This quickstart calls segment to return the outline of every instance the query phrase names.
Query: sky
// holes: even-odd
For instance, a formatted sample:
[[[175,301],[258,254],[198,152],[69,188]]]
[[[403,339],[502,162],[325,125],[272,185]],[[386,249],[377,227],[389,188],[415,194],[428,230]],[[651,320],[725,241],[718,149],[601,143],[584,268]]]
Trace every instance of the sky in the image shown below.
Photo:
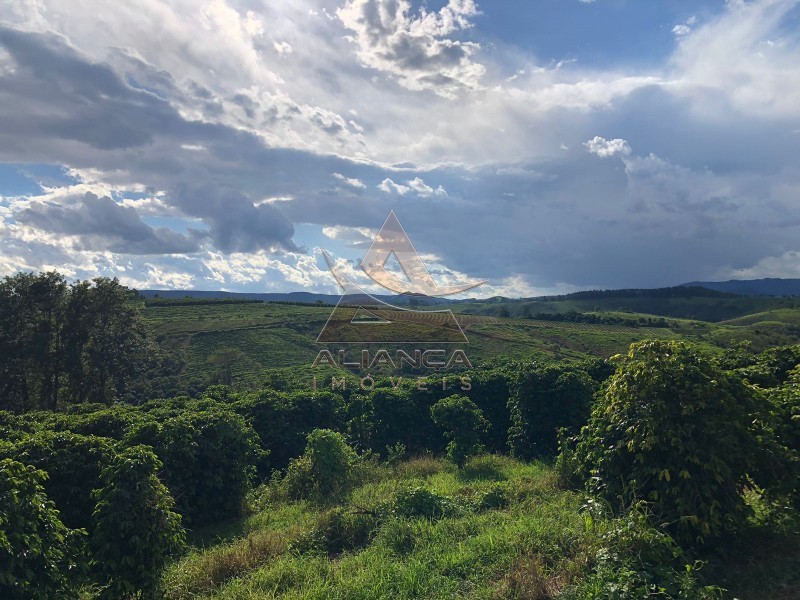
[[[486,279],[477,295],[531,296],[601,288],[670,286],[694,280],[800,277],[800,0],[428,0],[142,0],[122,3],[97,0],[0,0],[0,276],[22,271],[57,270],[73,280],[107,276],[139,289],[196,289],[259,292],[338,291],[321,254],[324,247],[357,280],[358,263],[389,212],[393,209],[439,285]]]

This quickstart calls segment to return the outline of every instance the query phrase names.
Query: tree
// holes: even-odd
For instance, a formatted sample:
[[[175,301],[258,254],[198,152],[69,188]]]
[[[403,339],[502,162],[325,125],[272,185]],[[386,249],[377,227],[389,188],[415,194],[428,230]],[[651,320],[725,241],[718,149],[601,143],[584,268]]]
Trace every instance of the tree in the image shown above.
[[[140,593],[145,598],[154,598],[160,571],[171,554],[183,547],[185,538],[180,515],[173,511],[174,502],[168,490],[156,477],[162,465],[151,449],[145,446],[134,446],[120,453],[102,473],[103,486],[94,493],[97,502],[94,514],[95,525],[92,543],[96,569],[105,585],[101,598],[116,599],[137,597]]]
[[[217,350],[209,356],[207,360],[208,364],[212,366],[213,370],[211,377],[211,382],[228,386],[233,386],[233,369],[236,364],[242,361],[245,356],[242,352],[236,349],[227,347],[224,347]]]
[[[116,279],[98,278],[91,282],[78,282],[68,286],[64,277],[56,273],[20,273],[0,281],[0,408],[21,412],[37,409],[55,410],[64,402],[111,402],[125,397],[129,384],[143,373],[157,354],[136,308],[131,301],[131,291],[118,283]]]
[[[749,512],[741,495],[749,476],[757,473],[765,453],[773,448],[765,446],[769,436],[762,422],[769,409],[762,395],[755,389],[723,371],[689,344],[675,341],[651,340],[633,344],[625,357],[618,357],[618,366],[603,395],[595,403],[589,423],[582,430],[576,452],[579,465],[590,492],[606,499],[613,507],[629,506],[641,499],[649,502],[660,522],[667,523],[679,541],[693,544],[736,527]]]
[[[64,365],[63,327],[68,288],[65,280],[61,275],[51,272],[37,275],[30,273],[20,273],[12,277],[6,277],[0,284],[0,349],[3,398],[6,408],[20,412],[36,408],[54,409],[57,404],[61,372]]]
[[[434,422],[444,433],[445,438],[449,440],[447,447],[447,455],[460,469],[464,466],[468,458],[481,452],[483,448],[481,441],[482,435],[488,431],[489,425],[479,408],[470,399],[463,396],[454,395],[439,401],[431,407],[431,415]]]
[[[155,345],[148,337],[145,326],[138,313],[138,309],[129,302],[133,291],[121,285],[116,279],[96,278],[91,286],[86,282],[79,282],[73,286],[68,308],[66,325],[67,353],[70,362],[69,376],[71,401],[109,403],[123,397],[129,383],[144,372],[155,354]]]

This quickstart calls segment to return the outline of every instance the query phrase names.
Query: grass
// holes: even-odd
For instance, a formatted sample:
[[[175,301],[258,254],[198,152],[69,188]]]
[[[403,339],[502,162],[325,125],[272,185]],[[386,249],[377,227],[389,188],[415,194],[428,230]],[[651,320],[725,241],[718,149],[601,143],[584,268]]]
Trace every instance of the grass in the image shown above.
[[[608,546],[616,531],[630,536],[630,522],[582,511],[583,494],[561,488],[552,467],[538,462],[527,464],[504,456],[488,455],[472,459],[462,471],[442,459],[424,455],[392,466],[370,463],[361,484],[343,497],[320,504],[289,500],[276,482],[258,488],[251,498],[252,513],[242,521],[220,525],[190,534],[192,549],[166,569],[162,579],[166,598],[176,600],[207,598],[246,600],[277,598],[312,600],[433,598],[504,599],[575,597],[603,597],[609,581],[592,579],[599,555],[628,554],[629,564],[637,565],[637,541],[629,548]],[[739,534],[736,542],[699,558],[708,563],[699,570],[701,580],[727,588],[724,598],[795,598],[800,585],[800,539],[796,523],[775,524],[768,509],[758,506],[751,530]],[[419,488],[449,499],[453,506],[440,518],[405,518],[386,511],[400,491]],[[501,506],[479,508],[479,499],[499,488],[506,500]],[[361,536],[356,543],[330,548],[323,540],[345,538],[355,532]],[[345,516],[333,530],[331,515]],[[676,573],[685,570],[679,560]],[[640,541],[649,537],[642,531]]]
[[[221,537],[218,544],[197,547],[169,568],[163,577],[168,598],[344,598],[479,597],[493,597],[503,589],[521,585],[508,578],[515,564],[521,572],[535,554],[552,567],[577,552],[585,525],[578,512],[580,496],[558,490],[551,470],[540,463],[527,465],[508,458],[489,456],[472,460],[462,472],[440,459],[422,457],[401,463],[395,467],[375,466],[371,481],[358,487],[339,505],[350,511],[372,511],[392,501],[399,490],[424,486],[435,493],[466,501],[500,483],[514,490],[512,503],[504,511],[461,512],[440,520],[412,519],[390,519],[378,526],[368,547],[331,556],[317,552],[299,552],[291,548],[330,507],[285,500],[262,490],[262,506],[249,519],[243,534],[233,538]]]

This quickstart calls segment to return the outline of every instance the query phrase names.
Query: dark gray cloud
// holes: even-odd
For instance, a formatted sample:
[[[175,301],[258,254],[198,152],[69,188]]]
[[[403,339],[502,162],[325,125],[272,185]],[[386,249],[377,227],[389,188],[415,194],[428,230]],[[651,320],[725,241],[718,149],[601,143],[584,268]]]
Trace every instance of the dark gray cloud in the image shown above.
[[[262,248],[295,250],[292,225],[274,206],[253,206],[260,198],[247,195],[247,186],[237,185],[236,173],[243,170],[252,174],[255,164],[237,165],[235,157],[252,149],[261,163],[258,170],[268,174],[274,162],[262,142],[227,127],[186,120],[165,100],[156,93],[129,85],[110,66],[89,61],[59,36],[21,31],[0,26],[0,44],[16,62],[14,70],[0,78],[0,160],[59,163],[78,168],[106,169],[129,184],[143,182],[150,187],[167,191],[166,199],[187,215],[207,223],[214,244],[223,251],[251,251]],[[88,244],[107,237],[105,226],[112,223],[120,228],[118,239],[108,249],[128,253],[189,252],[197,249],[198,236],[187,238],[163,228],[148,233],[133,209],[113,208],[111,199],[90,199],[86,198],[80,210],[44,205],[29,209],[23,219],[49,230],[85,236]],[[154,73],[152,79],[167,87],[170,80],[162,73]],[[208,145],[212,154],[206,159],[199,155]],[[137,72],[147,74],[147,69],[139,62]]]
[[[15,214],[17,221],[38,228],[47,232],[80,237],[85,250],[107,250],[118,253],[151,255],[160,254],[182,254],[196,252],[207,234],[196,230],[190,230],[186,236],[164,227],[153,228],[143,222],[134,208],[120,205],[108,196],[99,197],[90,192],[66,205],[62,202],[31,202],[29,207]]]

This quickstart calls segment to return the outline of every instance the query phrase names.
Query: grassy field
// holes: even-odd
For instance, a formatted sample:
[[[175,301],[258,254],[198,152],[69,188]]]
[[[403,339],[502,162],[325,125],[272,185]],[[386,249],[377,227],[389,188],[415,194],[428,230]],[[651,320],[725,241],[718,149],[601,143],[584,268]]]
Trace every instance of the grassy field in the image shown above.
[[[630,301],[652,312],[602,312],[606,316],[621,315],[632,319],[667,316],[667,327],[638,327],[539,320],[514,316],[518,309],[511,311],[512,317],[504,318],[473,313],[456,315],[469,341],[463,348],[475,366],[496,359],[532,359],[542,361],[610,356],[624,351],[631,343],[645,338],[686,339],[694,341],[713,352],[745,339],[752,340],[755,350],[774,345],[794,343],[800,339],[800,308],[783,307],[762,311],[764,307],[777,304],[792,304],[793,300],[768,298],[686,298],[652,299],[646,305],[640,297]],[[331,307],[255,303],[251,304],[211,304],[192,306],[151,306],[141,308],[146,321],[162,347],[175,354],[182,366],[181,378],[204,385],[214,373],[213,354],[221,349],[232,348],[241,353],[232,368],[235,387],[255,387],[261,383],[266,373],[273,369],[309,367],[321,348],[337,350],[337,346],[316,344],[315,340],[331,313]],[[684,318],[671,313],[687,313],[708,300],[730,306],[721,312],[737,315],[732,319],[715,323]],[[556,303],[560,311],[582,308],[594,310],[598,301],[570,301]],[[459,304],[452,307],[461,310],[476,310],[479,305]],[[603,301],[617,304],[625,298],[611,298]]]
[[[638,526],[630,522],[610,519],[582,510],[584,495],[559,488],[553,468],[541,463],[526,464],[507,457],[487,456],[474,458],[461,472],[448,462],[425,456],[391,466],[374,464],[361,485],[345,497],[322,504],[285,499],[276,483],[260,488],[253,496],[250,517],[192,533],[193,550],[168,569],[163,578],[167,598],[175,600],[214,598],[247,600],[274,598],[318,599],[477,598],[584,598],[606,551],[640,552],[648,534],[634,544],[628,537]],[[726,588],[725,598],[795,598],[800,589],[800,542],[796,537],[784,536],[772,525],[765,528],[754,522],[753,533],[743,537],[725,557],[705,557],[699,578]],[[438,518],[416,518],[385,513],[399,492],[422,488],[449,500],[452,509]],[[760,535],[759,548],[773,550],[753,555],[750,541]],[[345,515],[350,525],[336,528],[334,515]],[[492,497],[505,497],[505,502],[485,502]]]

